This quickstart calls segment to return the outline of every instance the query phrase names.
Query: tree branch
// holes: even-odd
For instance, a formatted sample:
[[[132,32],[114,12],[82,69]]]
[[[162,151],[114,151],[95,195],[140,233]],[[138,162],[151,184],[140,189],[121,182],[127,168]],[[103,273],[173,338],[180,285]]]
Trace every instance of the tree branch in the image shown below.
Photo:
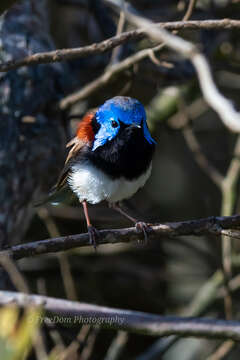
[[[90,45],[82,47],[66,49],[56,50],[48,52],[44,52],[33,54],[18,60],[11,60],[0,64],[0,72],[3,72],[15,69],[24,66],[28,66],[33,65],[50,63],[64,61],[74,59],[105,52],[114,48],[122,44],[131,40],[135,40],[143,37],[143,31],[133,30],[134,31],[125,32],[120,35],[115,36],[99,43],[94,43]]]
[[[76,48],[55,50],[55,51],[37,53],[32,55],[27,56],[21,59],[14,59],[0,64],[0,72],[4,72],[15,69],[20,67],[64,61],[74,59],[105,52],[110,50],[120,45],[129,41],[136,40],[146,35],[145,33],[145,29],[137,29],[139,30],[128,31],[99,43],[95,43],[87,46]],[[169,30],[178,30],[187,29],[191,30],[208,29],[240,29],[240,20],[222,19],[224,20],[214,20],[192,21],[183,21],[160,23],[154,25]]]
[[[76,103],[86,98],[94,92],[98,90],[110,82],[113,77],[126,70],[137,63],[143,60],[144,58],[149,57],[155,64],[159,65],[162,63],[155,57],[155,53],[162,49],[165,44],[161,44],[152,48],[148,48],[141,50],[134,54],[119,62],[115,63],[111,60],[109,65],[106,69],[103,74],[98,77],[98,78],[87,84],[82,88],[60,100],[59,105],[60,109],[64,110]],[[195,4],[195,0],[191,0],[187,11],[184,17],[182,22],[186,22],[191,15]],[[121,15],[125,13],[122,10],[120,13],[120,19]],[[175,29],[175,34],[177,31]],[[125,14],[124,18],[125,20]]]
[[[4,291],[0,291],[0,305],[17,305],[21,307],[38,306],[44,309],[47,313],[51,315],[50,317],[39,316],[39,323],[43,323],[49,321],[55,323],[59,322],[79,326],[84,324],[95,325],[99,325],[103,327],[115,329],[152,336],[166,336],[171,335],[205,337],[214,339],[219,338],[225,339],[240,340],[240,322],[209,319],[162,316],[142,312],[118,309],[65,300],[37,295],[29,295],[22,293]]]
[[[121,72],[125,71],[127,69],[150,55],[150,53],[154,53],[158,51],[161,47],[161,45],[153,48],[144,49],[111,66],[107,68],[105,72],[97,78],[84,86],[82,88],[60,100],[59,104],[60,110],[65,110],[77,102],[86,98],[99,89],[105,85],[109,83],[109,81]]]
[[[175,51],[186,58],[190,60],[195,68],[203,95],[206,101],[218,114],[223,123],[232,131],[236,132],[240,132],[240,113],[235,110],[231,101],[226,98],[220,93],[215,84],[213,79],[209,65],[204,55],[200,53],[196,46],[192,43],[168,32],[167,30],[148,20],[147,19],[126,11],[126,17],[130,23],[144,30],[149,37],[155,41],[165,43],[167,47]],[[111,4],[119,10],[118,5],[111,0],[105,0],[105,2]]]
[[[232,235],[230,230],[235,228],[240,227],[240,215],[233,215],[235,216],[223,217],[211,217],[194,220],[153,225],[151,234],[150,232],[148,237],[156,240],[161,236],[186,236],[191,235],[200,236],[210,234],[219,235],[223,234],[231,237]],[[8,256],[16,260],[37,255],[68,250],[78,247],[89,246],[89,235],[85,233],[49,239],[33,242],[17,245],[0,252],[0,256]],[[100,235],[98,240],[98,244],[129,242],[138,241],[143,238],[143,234],[138,232],[135,227],[130,228],[104,230],[99,231]],[[235,230],[233,237],[240,238]]]

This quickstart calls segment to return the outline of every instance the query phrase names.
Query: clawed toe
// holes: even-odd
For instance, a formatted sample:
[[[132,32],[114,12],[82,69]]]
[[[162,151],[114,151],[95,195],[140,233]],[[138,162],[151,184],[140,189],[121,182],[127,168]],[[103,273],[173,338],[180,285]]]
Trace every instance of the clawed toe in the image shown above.
[[[143,244],[144,242],[145,246],[148,242],[148,233],[152,231],[152,229],[150,225],[144,222],[139,221],[135,223],[136,230],[139,232],[143,232],[144,238]]]
[[[99,236],[99,231],[95,228],[92,226],[88,226],[89,241],[90,243],[94,248],[96,251],[97,245],[97,240],[96,240]]]

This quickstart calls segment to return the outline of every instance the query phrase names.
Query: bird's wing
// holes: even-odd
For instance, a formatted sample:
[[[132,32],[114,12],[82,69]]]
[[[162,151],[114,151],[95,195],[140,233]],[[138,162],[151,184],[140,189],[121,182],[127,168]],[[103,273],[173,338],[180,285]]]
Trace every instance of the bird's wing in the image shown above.
[[[52,189],[51,193],[60,190],[66,183],[69,172],[77,156],[83,147],[86,143],[77,137],[74,137],[72,140],[67,143],[66,147],[71,149],[70,150],[66,159],[64,167],[60,174],[56,184],[55,185]]]
[[[84,116],[77,129],[76,136],[71,140],[67,143],[66,147],[70,149],[66,159],[64,167],[59,176],[56,184],[52,188],[49,193],[47,198],[35,204],[35,206],[39,206],[46,202],[51,198],[55,196],[56,193],[65,188],[65,186],[67,183],[67,179],[71,170],[72,165],[77,161],[78,161],[81,156],[81,152],[84,146],[88,145],[92,143],[94,137],[94,133],[91,124],[92,119],[96,111],[93,111],[88,113]]]
[[[70,147],[70,151],[69,152],[63,169],[60,174],[56,184],[52,187],[48,194],[48,196],[34,203],[34,207],[37,207],[42,205],[50,201],[55,201],[55,200],[58,195],[62,193],[62,191],[60,190],[66,191],[64,190],[67,180],[67,178],[71,169],[71,167],[76,160],[76,158],[78,154],[86,143],[84,142],[80,139],[76,137],[67,143],[66,147]]]

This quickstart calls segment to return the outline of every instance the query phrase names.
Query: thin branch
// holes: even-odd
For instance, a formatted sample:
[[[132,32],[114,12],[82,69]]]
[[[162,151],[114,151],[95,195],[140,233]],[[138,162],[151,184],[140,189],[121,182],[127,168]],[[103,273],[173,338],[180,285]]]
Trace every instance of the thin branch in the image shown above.
[[[225,290],[222,285],[224,280],[223,272],[221,270],[217,270],[199,289],[189,304],[184,307],[180,312],[180,316],[195,317],[203,315],[207,308],[218,298],[222,298],[225,294]],[[179,340],[179,337],[173,335],[166,338],[161,338],[151,345],[144,353],[139,356],[136,360],[149,360],[159,358],[164,355],[169,348]],[[233,280],[231,280],[231,290],[234,291],[239,285],[239,279]]]
[[[66,253],[59,253],[58,256],[61,274],[67,298],[70,300],[77,300],[77,294],[73,278],[71,271],[71,267],[69,263],[69,260]],[[53,238],[54,237],[60,237],[61,235],[59,230],[55,222],[52,217],[51,217],[47,207],[42,206],[38,209],[37,213],[44,223],[48,231],[49,236]]]
[[[146,19],[126,11],[126,17],[131,23],[140,28],[145,28],[145,33],[152,39],[158,42],[164,42],[167,46],[191,61],[197,73],[200,86],[204,97],[207,103],[216,111],[223,122],[231,131],[240,132],[240,115],[234,108],[232,102],[224,97],[219,91],[214,83],[210,68],[204,55],[200,53],[196,46],[192,43],[170,33],[166,30],[157,26],[156,24]],[[119,10],[117,4],[112,0],[104,0],[107,4],[111,4]],[[191,21],[187,22],[188,25]]]
[[[113,340],[111,344],[108,349],[107,353],[104,359],[105,360],[117,360],[120,356],[122,352],[124,347],[125,347],[128,340],[128,333],[124,331],[118,331],[117,335],[116,336]]]
[[[189,3],[187,10],[183,18],[183,21],[187,21],[191,16],[197,1],[198,0],[190,0]]]
[[[59,360],[66,360],[72,358],[74,359],[74,355],[76,355],[81,344],[85,343],[88,336],[91,330],[91,327],[88,325],[83,325],[77,336],[63,352],[62,352],[60,358],[59,356]]]
[[[235,216],[223,217],[211,217],[180,222],[174,222],[162,224],[158,224],[151,226],[152,230],[149,234],[149,238],[157,240],[161,237],[182,236],[194,235],[199,236],[212,234],[217,235],[221,235],[224,230],[240,227],[240,215],[233,215]],[[0,252],[0,257],[8,256],[16,260],[42,254],[54,252],[64,251],[78,247],[90,246],[89,243],[89,236],[86,232],[85,234],[78,234],[32,242],[14,246],[6,250]],[[130,228],[101,230],[99,232],[98,244],[129,242],[133,242],[138,241],[143,238],[143,234],[138,232],[135,227]]]
[[[200,98],[196,100],[188,106],[185,104],[184,99],[180,96],[179,103],[179,111],[170,118],[168,120],[168,124],[173,128],[178,129],[182,129],[182,133],[187,145],[193,156],[196,162],[199,166],[214,183],[222,190],[223,185],[225,178],[213,164],[209,160],[203,152],[200,144],[189,122],[203,114],[208,108],[207,103]]]
[[[88,360],[90,357],[93,351],[95,342],[100,329],[97,325],[96,327],[92,328],[89,335],[88,335],[86,343],[81,353],[81,360]]]
[[[124,5],[124,0],[122,2],[122,10],[119,15],[119,18],[117,28],[116,35],[120,35],[123,31],[125,23],[125,18],[124,9],[125,3]],[[113,65],[116,61],[121,50],[121,47],[115,47],[112,52],[110,61],[108,66]]]
[[[142,50],[118,63],[111,66],[107,68],[105,72],[96,79],[86,85],[79,90],[67,96],[60,101],[59,104],[60,109],[65,110],[77,102],[87,97],[105,85],[108,84],[111,79],[118,74],[126,70],[130,67],[134,65],[138,62],[149,56],[149,51],[154,52],[158,51],[161,47],[161,45],[150,49],[146,49]]]
[[[132,40],[136,40],[140,38],[144,35],[143,31],[133,30],[134,31],[125,32],[121,34],[108,39],[99,43],[94,43],[90,45],[82,47],[76,48],[64,49],[60,49],[48,52],[43,52],[30,55],[21,59],[14,59],[0,64],[0,72],[3,72],[19,68],[20,67],[40,64],[44,64],[63,61],[80,58],[105,52],[110,50],[122,44]]]
[[[211,179],[220,189],[224,178],[217,168],[210,163],[207,158],[204,154],[201,149],[201,147],[191,127],[192,126],[187,125],[183,130],[182,132],[186,142],[189,148],[192,152],[195,159],[195,160],[199,166]]]
[[[233,213],[236,201],[236,188],[240,173],[240,163],[239,159],[240,151],[240,135],[238,135],[234,150],[233,158],[230,163],[228,170],[222,184],[222,204],[221,215],[225,216],[229,216]],[[230,280],[232,275],[232,266],[231,262],[232,248],[232,243],[223,233],[222,240],[222,260],[224,272],[225,280],[225,286],[226,294],[224,298],[225,312],[228,319],[232,318],[232,302],[230,290],[228,286]]]
[[[87,46],[77,48],[65,49],[59,49],[54,51],[38,53],[27,56],[21,59],[14,59],[0,64],[0,72],[4,72],[15,69],[20,67],[64,61],[74,59],[105,52],[110,50],[126,42],[136,40],[146,35],[145,33],[145,29],[132,30],[134,31],[125,32],[120,35],[115,36],[99,43],[95,43]],[[224,19],[220,20],[186,21],[159,23],[155,25],[159,27],[170,30],[178,30],[187,29],[191,30],[208,29],[240,29],[240,20]]]
[[[19,270],[15,264],[15,262],[13,262],[11,258],[7,257],[0,257],[0,266],[2,266],[8,274],[9,278],[10,278],[13,285],[16,289],[20,291],[25,293],[29,293],[29,289],[26,280],[23,275]]]
[[[230,340],[227,340],[217,348],[217,349],[212,355],[208,356],[206,360],[220,360],[224,358],[233,348],[236,345],[234,341]]]
[[[109,83],[111,80],[113,78],[120,73],[128,69],[132,66],[141,61],[148,56],[157,66],[164,64],[155,57],[155,53],[162,49],[164,45],[164,43],[152,48],[142,50],[116,64],[115,65],[111,58],[110,65],[106,68],[105,72],[96,79],[91,82],[87,84],[80,90],[78,90],[62,99],[59,103],[60,109],[64,110],[76,103],[82,100]],[[185,23],[191,15],[195,4],[195,0],[191,0],[187,12],[183,19]],[[124,16],[124,22],[125,20],[125,14],[121,9],[120,16]],[[175,33],[179,32],[175,29]],[[118,31],[116,35],[119,35]]]
[[[17,305],[21,307],[37,306],[41,306],[46,312],[51,314],[47,320],[58,321],[55,319],[60,319],[68,324],[79,326],[83,324],[89,324],[93,326],[99,325],[102,327],[127,331],[133,333],[144,334],[150,336],[166,336],[175,334],[181,336],[207,337],[213,339],[230,339],[240,341],[240,322],[211,319],[162,316],[142,312],[118,309],[65,300],[37,295],[27,295],[23,293],[19,293],[7,291],[0,291],[0,305]],[[44,317],[39,317],[39,323],[44,323]]]

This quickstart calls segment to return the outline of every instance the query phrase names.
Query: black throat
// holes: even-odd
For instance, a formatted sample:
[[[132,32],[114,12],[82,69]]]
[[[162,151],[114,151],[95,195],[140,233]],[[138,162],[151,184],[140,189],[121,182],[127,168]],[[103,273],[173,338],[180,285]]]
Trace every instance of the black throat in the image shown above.
[[[115,179],[121,177],[131,180],[137,178],[146,172],[151,162],[153,156],[155,145],[148,142],[145,138],[143,133],[143,129],[122,124],[116,137],[110,141],[108,141],[102,146],[93,151],[90,148],[85,154],[85,158],[93,163],[98,168],[102,170],[112,178]]]

